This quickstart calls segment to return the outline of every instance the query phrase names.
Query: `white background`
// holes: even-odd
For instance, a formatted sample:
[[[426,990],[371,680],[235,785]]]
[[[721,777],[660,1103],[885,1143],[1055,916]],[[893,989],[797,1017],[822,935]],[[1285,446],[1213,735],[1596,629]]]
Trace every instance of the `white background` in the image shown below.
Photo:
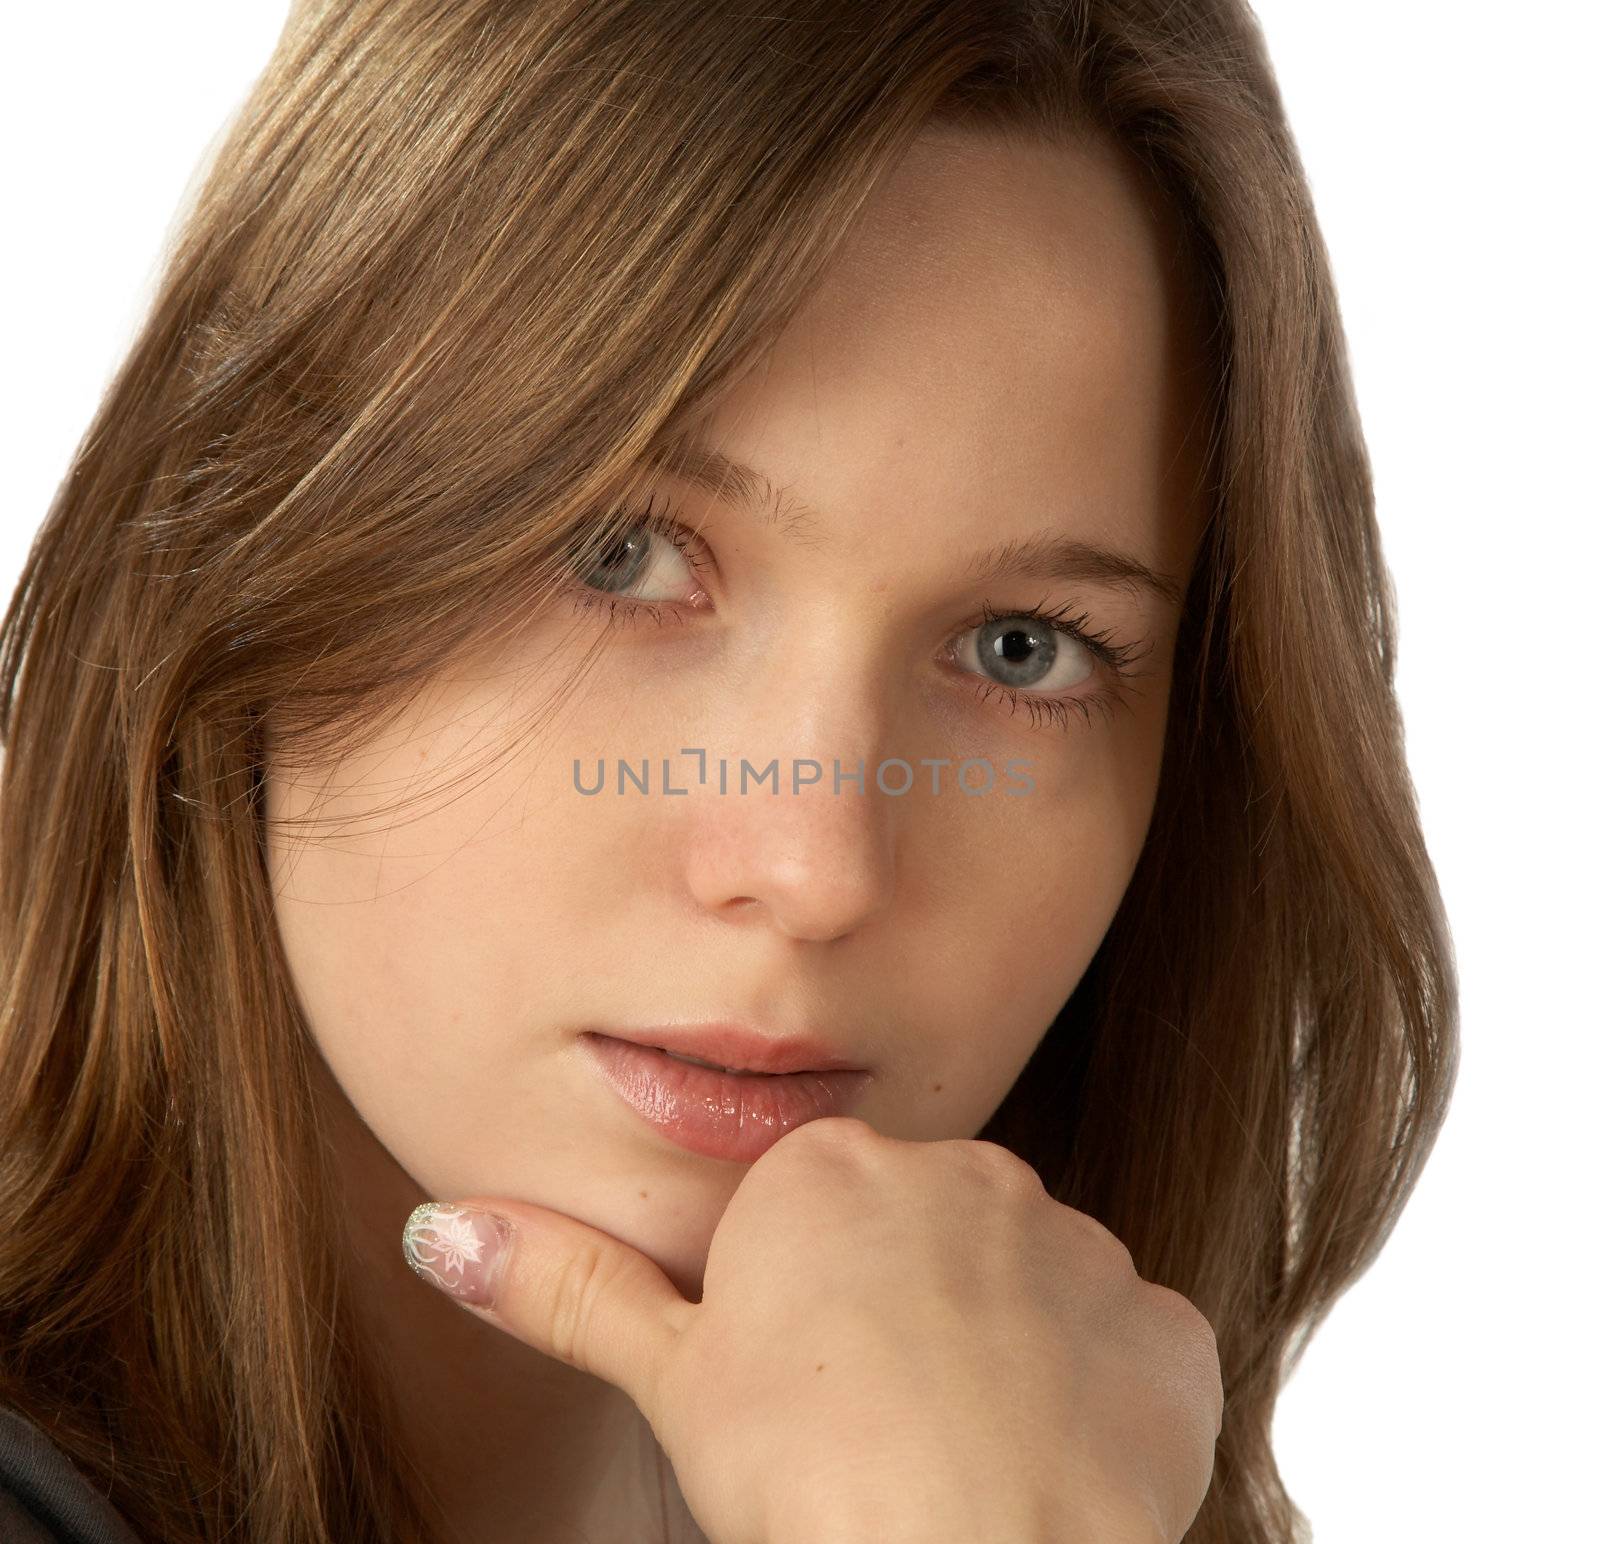
[[[1594,1107],[1599,1019],[1594,1003],[1596,576],[1594,245],[1581,216],[1594,206],[1590,8],[1586,5],[1267,0],[1257,5],[1332,255],[1400,609],[1399,683],[1414,781],[1455,936],[1463,998],[1463,1063],[1451,1116],[1410,1206],[1378,1263],[1344,1298],[1284,1390],[1275,1431],[1281,1469],[1322,1544],[1600,1537],[1585,1482],[1595,1448]],[[0,259],[0,288],[11,296],[4,410],[8,497],[0,511],[0,585],[9,596],[29,541],[146,303],[163,239],[200,159],[265,62],[285,14],[283,0],[83,1],[24,7],[7,19],[12,75],[0,107],[14,222]]]

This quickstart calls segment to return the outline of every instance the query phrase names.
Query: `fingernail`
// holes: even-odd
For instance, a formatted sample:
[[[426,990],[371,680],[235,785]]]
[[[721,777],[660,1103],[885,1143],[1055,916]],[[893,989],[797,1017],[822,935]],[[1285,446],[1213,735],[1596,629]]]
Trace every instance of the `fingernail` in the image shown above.
[[[403,1237],[404,1254],[412,1269],[432,1285],[460,1301],[479,1307],[492,1307],[498,1269],[512,1242],[512,1227],[507,1219],[491,1211],[448,1203],[426,1202],[415,1208],[406,1222]]]

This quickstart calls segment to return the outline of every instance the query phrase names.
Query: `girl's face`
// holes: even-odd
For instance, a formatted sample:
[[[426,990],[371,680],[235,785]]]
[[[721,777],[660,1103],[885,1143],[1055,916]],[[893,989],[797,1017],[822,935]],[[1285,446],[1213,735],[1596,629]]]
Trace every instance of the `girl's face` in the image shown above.
[[[650,534],[587,580],[600,606],[576,612],[564,601],[517,642],[440,679],[402,722],[314,776],[268,764],[268,814],[329,821],[309,839],[269,835],[277,917],[299,998],[338,1091],[424,1196],[502,1195],[559,1209],[640,1247],[694,1295],[713,1228],[747,1164],[690,1152],[660,1136],[597,1073],[579,1036],[677,1021],[737,1021],[766,1036],[806,1033],[873,1076],[850,1111],[888,1135],[919,1140],[971,1137],[983,1128],[1081,977],[1119,904],[1145,837],[1156,789],[1179,604],[1198,533],[1198,399],[1192,315],[1170,263],[1171,226],[1127,161],[1107,146],[1017,148],[948,131],[927,134],[879,196],[823,289],[696,439],[785,489],[779,513],[719,500],[699,483],[663,476],[652,509],[670,508],[681,535]],[[606,626],[612,600],[656,605],[624,621],[572,686],[575,658]],[[491,774],[426,794],[480,751],[510,748]],[[511,724],[547,696],[558,703],[536,738],[517,742]],[[1117,554],[1123,573],[1055,552],[1068,540]],[[649,792],[618,792],[618,759],[651,767]],[[370,815],[402,794],[422,799],[395,818]],[[1081,628],[1088,642],[1027,616],[1038,610]],[[780,776],[744,786],[740,759]]]

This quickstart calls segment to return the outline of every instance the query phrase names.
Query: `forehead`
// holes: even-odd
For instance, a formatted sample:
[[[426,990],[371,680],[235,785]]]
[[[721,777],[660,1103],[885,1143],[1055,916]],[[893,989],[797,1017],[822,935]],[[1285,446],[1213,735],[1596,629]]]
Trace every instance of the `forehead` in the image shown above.
[[[869,507],[880,515],[910,500],[948,513],[955,523],[1019,533],[1055,517],[1079,535],[1141,540],[1146,557],[1182,568],[1190,533],[1199,379],[1191,301],[1176,267],[1172,211],[1128,155],[1108,140],[1019,143],[962,129],[927,130],[871,198],[824,281],[748,377],[724,400],[702,438],[761,467],[811,506],[844,517]]]
[[[1125,150],[1107,138],[1076,138],[1058,143],[1012,140],[960,130],[926,130],[870,199],[806,316],[814,342],[825,338],[841,365],[852,353],[871,354],[875,344],[916,339],[948,359],[1021,350],[1010,363],[1036,386],[1035,372],[1074,362],[1108,363],[1131,343],[1158,344],[1176,295],[1169,293],[1173,235],[1165,202]]]

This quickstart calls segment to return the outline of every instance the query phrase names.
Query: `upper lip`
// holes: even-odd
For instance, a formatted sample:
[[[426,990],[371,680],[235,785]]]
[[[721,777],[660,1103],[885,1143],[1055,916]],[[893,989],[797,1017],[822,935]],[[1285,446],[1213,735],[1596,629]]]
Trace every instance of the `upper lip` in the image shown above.
[[[736,1023],[721,1022],[654,1026],[592,1031],[613,1038],[695,1057],[723,1067],[745,1071],[773,1073],[808,1071],[865,1070],[858,1064],[832,1053],[824,1042],[806,1035],[776,1036],[764,1034]]]

